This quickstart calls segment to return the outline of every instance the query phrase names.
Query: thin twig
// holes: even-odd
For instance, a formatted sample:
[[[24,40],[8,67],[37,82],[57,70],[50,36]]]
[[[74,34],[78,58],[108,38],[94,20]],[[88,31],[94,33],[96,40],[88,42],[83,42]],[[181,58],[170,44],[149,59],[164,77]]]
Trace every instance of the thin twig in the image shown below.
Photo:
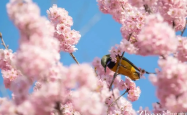
[[[117,68],[115,73],[114,74],[112,81],[109,87],[110,91],[112,88],[112,86],[115,79],[119,70],[120,65],[122,60],[122,56],[123,57],[125,52],[123,52],[121,58],[120,56],[120,60],[119,60]]]
[[[164,55],[162,55],[160,56],[164,59],[166,59]]]
[[[120,96],[114,101],[109,105],[109,107],[113,105],[115,103],[124,95],[131,89],[127,88],[127,90]]]
[[[8,45],[7,47],[3,39],[2,34],[0,31],[0,36],[2,43],[2,45],[6,48],[4,49],[8,49]]]
[[[176,25],[175,23],[174,20],[172,24],[173,28],[174,30]]]
[[[144,6],[145,11],[149,13],[150,15],[152,11],[151,10],[150,8],[147,4],[145,5]]]
[[[97,76],[98,76],[97,71],[95,66],[94,71],[96,75]]]
[[[124,5],[121,5],[123,9],[124,10],[125,10],[123,6]]]
[[[73,54],[74,53],[70,53],[70,55],[74,60],[78,65],[79,63]]]
[[[183,36],[184,31],[185,33],[187,23],[187,19],[185,25],[185,26],[181,33],[181,36]]]
[[[112,81],[109,87],[110,91],[112,88],[112,86],[115,79],[118,74],[119,68],[121,64],[122,59],[125,53],[126,52],[123,52],[121,58],[120,56],[120,60],[119,60],[117,68],[115,73],[114,74]],[[131,37],[132,34],[130,34],[128,40],[129,41]]]
[[[115,97],[113,90],[112,89],[112,93],[114,100],[116,100]],[[119,110],[119,108],[120,108],[117,102],[118,101],[115,102]]]
[[[73,54],[74,53],[70,53],[70,55],[79,66],[79,63],[76,58]],[[94,71],[96,75],[97,77],[98,75],[95,68],[94,67]]]
[[[56,109],[58,113],[58,115],[63,115],[62,111],[60,107],[60,102],[56,102],[55,110]]]

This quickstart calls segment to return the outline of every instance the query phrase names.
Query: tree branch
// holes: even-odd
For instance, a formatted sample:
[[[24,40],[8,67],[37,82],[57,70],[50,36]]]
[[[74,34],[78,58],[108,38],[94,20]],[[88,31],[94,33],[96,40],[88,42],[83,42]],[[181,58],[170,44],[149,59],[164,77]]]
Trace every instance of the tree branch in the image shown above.
[[[186,29],[187,21],[187,19],[185,25],[185,26],[181,33],[181,35],[182,37]]]
[[[117,68],[115,73],[114,74],[112,81],[109,87],[110,91],[112,88],[112,86],[115,79],[119,70],[120,65],[122,60],[122,56],[123,57],[125,52],[123,52],[121,58],[120,56],[120,60],[119,60]]]
[[[79,63],[76,58],[73,54],[74,53],[70,53],[70,55],[79,66]],[[97,77],[98,75],[96,71],[96,68],[94,68],[94,71],[95,73]]]
[[[6,49],[8,50],[8,47],[5,43],[2,36],[2,33],[0,31],[0,36],[2,43],[2,44],[5,48]]]
[[[60,102],[56,102],[56,104],[55,108],[57,111],[57,113],[54,114],[57,114],[58,113],[58,115],[63,115],[63,112],[60,107]]]
[[[109,105],[109,107],[113,105],[115,103],[124,95],[130,90],[130,88],[126,88],[128,89],[120,96],[114,101]]]
[[[70,53],[70,55],[74,60],[78,65],[79,63],[76,58],[73,54],[74,53]]]
[[[144,5],[143,5],[146,12],[148,12],[150,15],[152,11],[151,11],[150,7],[146,4]]]
[[[112,93],[114,100],[116,100],[115,97],[113,90],[112,89]],[[119,105],[118,105],[117,101],[115,102],[118,108],[119,109],[120,109]]]
[[[118,74],[119,68],[121,64],[122,59],[125,53],[126,52],[123,52],[121,58],[120,56],[120,60],[119,60],[117,68],[115,73],[114,74],[112,81],[109,87],[110,91],[112,88],[112,86],[115,79]],[[131,37],[132,34],[130,34],[128,40],[129,41]]]

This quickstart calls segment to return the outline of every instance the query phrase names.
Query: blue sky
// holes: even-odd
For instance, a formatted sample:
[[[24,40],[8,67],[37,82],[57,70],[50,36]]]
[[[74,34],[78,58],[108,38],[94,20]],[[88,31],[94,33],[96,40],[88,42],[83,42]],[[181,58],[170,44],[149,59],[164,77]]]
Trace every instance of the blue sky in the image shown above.
[[[103,14],[99,11],[96,0],[39,0],[33,0],[40,8],[42,16],[47,16],[46,11],[50,7],[51,7],[53,3],[57,4],[59,8],[60,7],[64,8],[68,11],[70,16],[73,18],[74,24],[71,28],[81,32],[82,37],[79,42],[76,46],[78,49],[74,54],[77,59],[80,63],[91,63],[96,56],[100,58],[104,55],[109,53],[109,49],[116,44],[119,44],[122,38],[120,31],[121,25],[114,20],[113,20],[111,15],[107,14]],[[17,29],[9,19],[6,10],[6,5],[8,2],[8,0],[1,0],[0,5],[0,12],[1,16],[0,19],[0,31],[3,35],[4,40],[7,45],[8,43],[10,50],[11,48],[14,52],[17,50],[18,46],[19,33]],[[139,86],[141,90],[141,95],[138,101],[132,103],[134,108],[138,110],[140,106],[152,108],[152,104],[158,101],[155,94],[156,89],[151,83],[146,74],[146,79],[143,79],[136,81],[137,86]],[[124,56],[134,63],[138,67],[140,67],[150,72],[154,72],[158,66],[157,62],[159,57],[153,56],[146,56],[146,57],[135,55],[130,55],[126,53]],[[62,51],[61,56],[61,61],[64,65],[68,66],[75,63],[68,53],[63,53]],[[2,77],[0,77],[0,85],[2,88],[3,82]],[[0,96],[5,95],[1,90]],[[0,48],[4,48],[2,45]]]

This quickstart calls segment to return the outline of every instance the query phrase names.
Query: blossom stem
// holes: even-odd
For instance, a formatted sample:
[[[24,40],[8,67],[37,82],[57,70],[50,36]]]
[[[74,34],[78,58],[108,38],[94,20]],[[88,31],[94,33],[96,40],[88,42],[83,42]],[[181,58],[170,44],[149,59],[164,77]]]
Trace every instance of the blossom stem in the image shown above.
[[[113,105],[115,103],[124,95],[130,90],[130,88],[126,88],[128,89],[120,96],[114,101],[109,105],[109,107]]]
[[[124,10],[125,10],[123,6],[124,5],[121,5],[123,9]]]
[[[78,65],[79,63],[76,58],[73,54],[74,53],[70,53],[70,55],[74,60]]]
[[[164,59],[166,59],[164,55],[162,55],[160,56]]]
[[[8,49],[8,45],[7,47],[3,39],[2,34],[0,31],[0,36],[2,43],[2,45],[6,48],[4,49]]]
[[[151,10],[147,4],[145,4],[144,7],[145,11],[149,13],[150,14],[151,14]]]
[[[187,19],[185,25],[185,26],[183,30],[181,31],[181,35],[182,37],[184,32],[185,32],[187,24]]]
[[[119,70],[120,64],[122,60],[123,55],[124,57],[125,52],[123,52],[121,58],[120,56],[120,60],[119,60],[117,68],[115,73],[114,74],[112,81],[109,87],[110,91],[112,88],[112,86],[114,81],[117,76],[117,74]]]
[[[96,76],[98,76],[96,68],[94,68],[94,73],[95,71]]]
[[[58,113],[58,115],[63,115],[62,111],[60,107],[60,102],[56,102],[55,110],[56,109]]]
[[[73,54],[74,53],[70,53],[70,55],[79,66],[79,63],[76,58]],[[95,68],[94,67],[94,71],[96,75],[97,77],[98,75]]]
[[[116,100],[115,97],[113,90],[112,89],[112,93],[114,100]],[[119,110],[119,106],[117,102],[117,101],[115,102]]]
[[[114,74],[112,81],[109,87],[110,91],[112,88],[112,86],[115,79],[118,74],[119,68],[123,57],[125,53],[125,51],[124,51],[121,56],[119,61],[118,64],[116,71]],[[132,34],[130,34],[128,40],[129,41],[131,37]]]

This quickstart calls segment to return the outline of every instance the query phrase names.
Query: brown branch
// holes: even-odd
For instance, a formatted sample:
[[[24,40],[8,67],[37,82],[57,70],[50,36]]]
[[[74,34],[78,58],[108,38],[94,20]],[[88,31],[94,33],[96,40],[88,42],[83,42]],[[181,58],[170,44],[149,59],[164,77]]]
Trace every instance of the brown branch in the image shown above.
[[[110,91],[112,88],[112,86],[114,81],[117,76],[117,74],[119,70],[120,65],[122,60],[122,56],[123,57],[125,52],[123,52],[121,58],[120,56],[120,60],[119,60],[117,68],[115,73],[114,74],[112,81],[109,87]]]
[[[144,5],[143,5],[146,12],[148,12],[150,15],[152,11],[151,11],[150,7],[146,4]]]
[[[121,64],[122,59],[125,53],[126,52],[123,52],[121,58],[120,56],[120,60],[119,60],[117,68],[115,73],[114,74],[112,81],[109,87],[110,91],[112,88],[112,86],[114,81],[118,74],[119,68]],[[130,34],[128,40],[129,41],[131,37],[132,34]]]
[[[97,71],[95,66],[94,71],[96,75],[97,76],[98,76]]]
[[[160,56],[164,59],[166,59],[164,55],[162,55]]]
[[[175,29],[176,24],[175,24],[174,20],[172,24],[173,29]]]
[[[130,90],[130,88],[126,88],[128,89],[120,96],[114,101],[109,105],[109,107],[113,105],[115,103],[124,95]]]
[[[79,66],[79,63],[76,58],[73,54],[74,53],[70,53],[70,55]],[[95,68],[94,67],[94,71],[96,75],[97,77],[98,75]]]
[[[56,109],[58,113],[58,115],[63,115],[63,112],[60,107],[60,102],[56,102],[55,110]]]
[[[112,93],[114,100],[116,100],[115,97],[113,90],[112,89]],[[117,101],[115,102],[118,108],[119,109],[120,109],[119,105],[118,105]]]
[[[124,10],[125,10],[123,6],[124,5],[121,5],[123,9]]]
[[[5,48],[6,49],[8,50],[8,47],[5,43],[2,36],[2,33],[0,31],[0,36],[2,43],[2,44]]]
[[[74,60],[78,65],[79,63],[73,54],[74,53],[70,53],[70,55]]]
[[[185,32],[187,24],[187,19],[185,25],[185,26],[181,33],[181,35],[182,37],[184,32]]]

